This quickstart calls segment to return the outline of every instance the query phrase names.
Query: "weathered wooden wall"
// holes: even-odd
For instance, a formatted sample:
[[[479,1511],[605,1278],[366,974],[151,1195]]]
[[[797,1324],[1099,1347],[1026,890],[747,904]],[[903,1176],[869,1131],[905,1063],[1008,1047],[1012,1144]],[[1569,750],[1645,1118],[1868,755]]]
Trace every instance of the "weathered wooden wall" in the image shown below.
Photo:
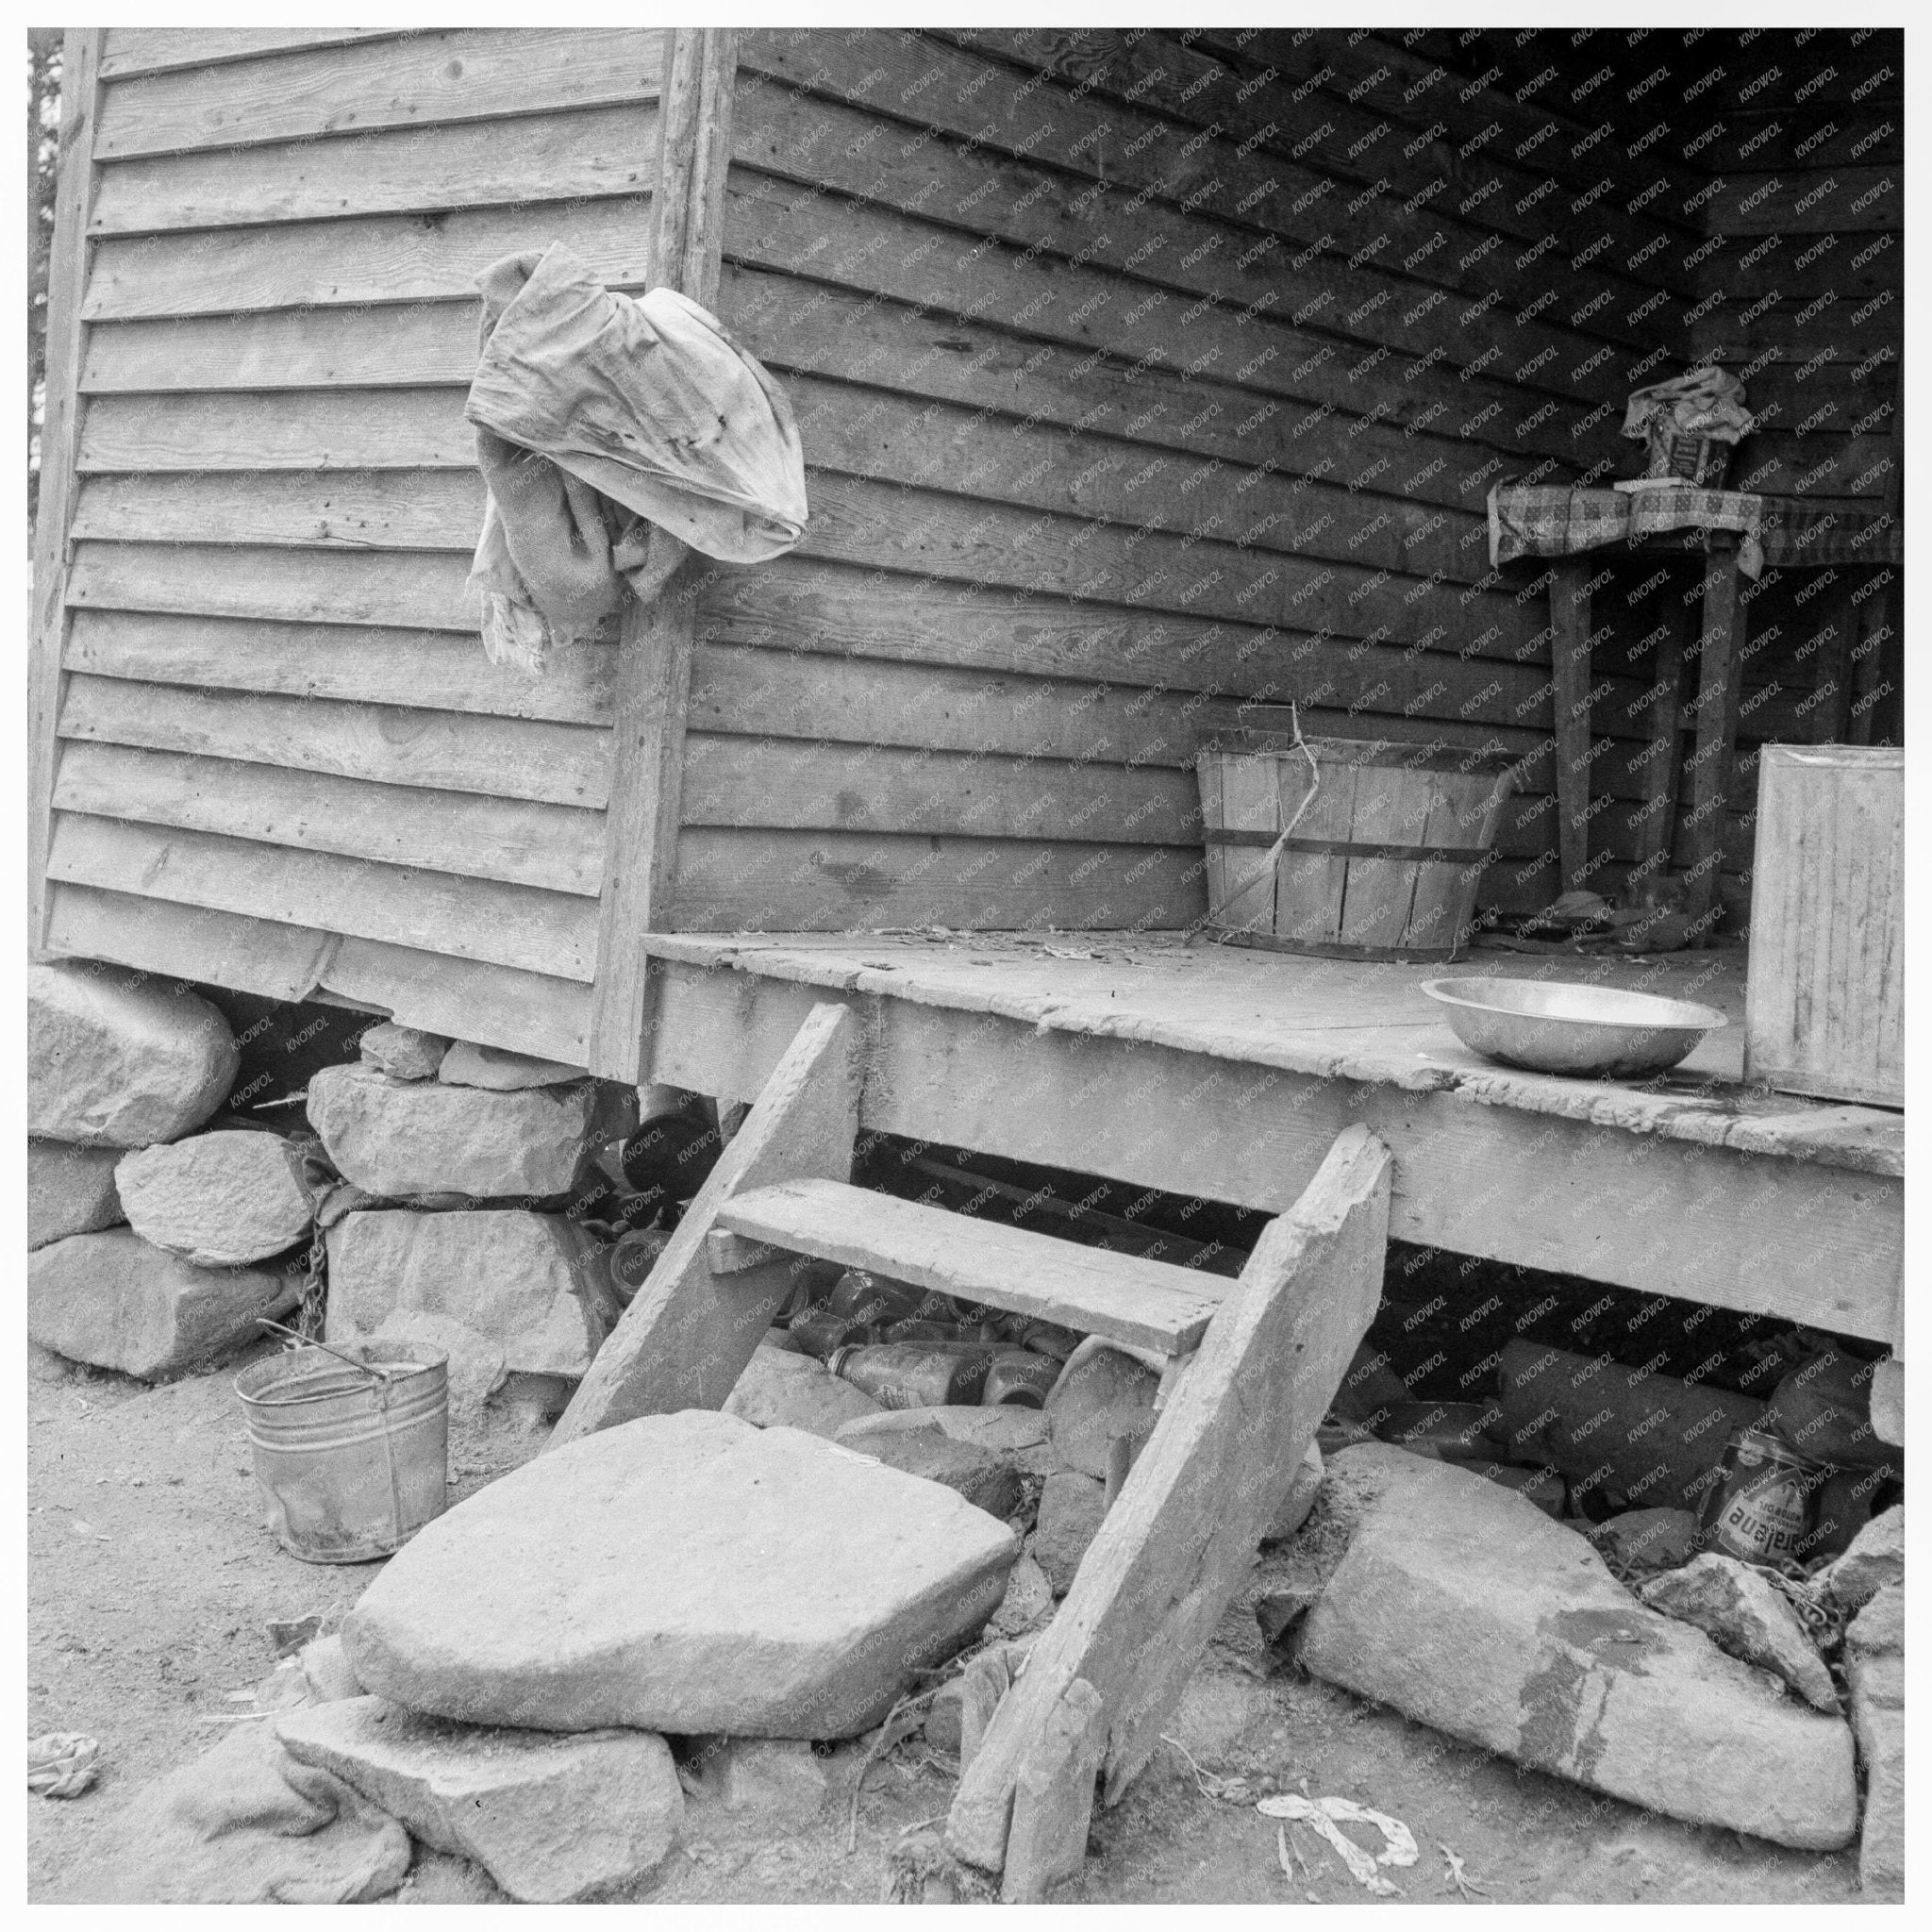
[[[454,1030],[581,1060],[594,948],[608,759],[609,653],[589,652],[536,682],[485,661],[465,581],[482,498],[461,403],[476,354],[475,273],[504,254],[564,239],[615,285],[643,284],[661,36],[658,30],[426,32],[114,30],[102,46],[84,204],[74,495],[51,838],[48,937],[56,946],[283,994],[319,985]]]
[[[742,35],[719,310],[791,391],[810,464],[810,532],[793,558],[710,576],[698,623],[670,927],[1178,926],[1203,913],[1193,733],[1232,700],[1297,701],[1310,729],[1509,749],[1526,759],[1485,899],[1530,908],[1556,890],[1547,608],[1536,573],[1488,571],[1482,501],[1495,478],[1627,469],[1621,399],[1737,316],[1707,303],[1727,256],[1707,247],[1773,202],[1701,193],[1696,158],[1643,152],[1591,119],[1391,37],[1328,30],[1224,34],[765,30]],[[71,451],[73,491],[36,582],[66,613],[38,697],[52,943],[270,992],[324,988],[479,1037],[583,1058],[610,766],[611,654],[587,650],[536,682],[486,663],[463,586],[482,504],[461,403],[475,354],[475,274],[503,253],[565,239],[617,288],[644,285],[662,37],[657,30],[386,31],[113,29],[90,77],[67,261],[76,407],[50,419],[50,462]],[[1608,882],[1638,853],[1655,646],[1681,587],[1608,558],[1595,707],[1592,845]],[[1807,423],[1802,303],[1750,318],[1790,349],[1760,378],[1793,400],[1761,441],[1782,487],[1831,454],[1813,485],[1860,489],[1882,375],[1829,368],[1851,418]],[[1805,691],[1753,665],[1752,736],[1807,737]],[[1869,167],[1838,132],[1811,153],[1822,168]]]
[[[1618,463],[1623,393],[1649,371],[1667,373],[1698,290],[1693,223],[1624,208],[1640,175],[1562,119],[1356,36],[815,32],[743,36],[721,312],[791,389],[811,466],[812,527],[794,558],[715,582],[705,608],[687,768],[681,925],[1182,925],[1204,910],[1191,741],[1210,700],[1298,701],[1311,729],[1503,746],[1530,758],[1485,890],[1492,904],[1540,906],[1555,891],[1546,604],[1530,572],[1490,575],[1482,504],[1492,479]],[[1637,857],[1649,667],[1640,657],[1607,678],[1597,708],[1599,837],[1622,859]],[[1657,630],[1656,586],[1626,615],[1639,640]]]
[[[1731,58],[1724,116],[1685,141],[1709,176],[1697,192],[1707,233],[1693,346],[1744,375],[1759,430],[1738,447],[1731,480],[1736,487],[1782,491],[1862,509],[1900,507],[1899,402],[1904,346],[1904,52],[1898,32],[1832,30],[1771,37]],[[1882,558],[1870,568],[1840,563],[1827,571],[1772,571],[1752,591],[1746,677],[1751,692],[1795,697],[1804,713],[1799,729],[1782,735],[1745,714],[1740,778],[1755,791],[1756,742],[1784,736],[1809,742],[1903,739],[1904,653],[1895,567]]]
[[[1442,63],[1465,85],[1483,75],[1512,98],[1540,104],[1616,156],[1641,204],[1674,218],[1676,265],[1695,288],[1679,347],[1694,359],[1715,358],[1742,376],[1761,428],[1736,450],[1728,479],[1732,486],[1803,497],[1820,508],[1898,507],[1895,439],[1903,329],[1903,36],[1896,28],[1673,28],[1553,31],[1414,29],[1387,39],[1406,57]],[[1747,638],[1724,893],[1736,915],[1744,909],[1759,741],[1901,741],[1904,665],[1895,562],[1819,570],[1772,570],[1743,591]],[[1644,626],[1622,617],[1603,648],[1651,675]],[[1596,617],[1653,574],[1656,558],[1608,567]],[[1673,587],[1694,594],[1695,564],[1671,565]]]

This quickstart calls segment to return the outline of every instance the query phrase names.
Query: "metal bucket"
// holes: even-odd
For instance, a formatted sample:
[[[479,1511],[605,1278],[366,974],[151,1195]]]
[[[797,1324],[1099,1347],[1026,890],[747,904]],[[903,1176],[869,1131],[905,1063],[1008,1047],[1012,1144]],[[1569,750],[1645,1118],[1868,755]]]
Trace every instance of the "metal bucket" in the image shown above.
[[[399,1369],[386,1382],[361,1374],[329,1351],[311,1346],[281,1352],[245,1369],[234,1382],[245,1412],[257,1479],[268,1503],[267,1525],[283,1548],[307,1562],[367,1562],[391,1554],[447,1506],[447,1357],[442,1351],[420,1343],[370,1341],[331,1344],[358,1359]]]

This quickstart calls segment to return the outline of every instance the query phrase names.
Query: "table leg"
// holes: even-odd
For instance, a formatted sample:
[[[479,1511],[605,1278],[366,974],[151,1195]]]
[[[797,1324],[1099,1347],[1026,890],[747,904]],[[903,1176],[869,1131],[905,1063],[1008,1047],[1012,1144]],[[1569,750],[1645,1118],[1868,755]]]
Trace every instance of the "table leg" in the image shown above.
[[[1674,591],[1666,594],[1663,622],[1656,654],[1656,697],[1651,723],[1649,761],[1644,785],[1645,861],[1652,875],[1666,876],[1672,861],[1678,785],[1678,740],[1681,727],[1685,608]]]
[[[1689,761],[1690,809],[1687,820],[1690,903],[1693,921],[1703,921],[1716,900],[1723,856],[1740,691],[1740,663],[1745,635],[1745,616],[1739,598],[1738,551],[1729,547],[1712,550],[1706,561],[1696,706],[1696,747]]]
[[[1584,886],[1588,873],[1590,749],[1591,595],[1589,561],[1577,558],[1554,565],[1550,595],[1560,878],[1565,893]]]

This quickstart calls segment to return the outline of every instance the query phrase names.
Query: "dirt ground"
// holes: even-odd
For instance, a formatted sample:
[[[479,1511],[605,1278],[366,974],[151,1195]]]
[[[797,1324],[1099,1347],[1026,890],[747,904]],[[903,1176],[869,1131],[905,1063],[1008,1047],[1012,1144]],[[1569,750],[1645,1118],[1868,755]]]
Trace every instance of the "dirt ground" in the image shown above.
[[[310,1567],[280,1552],[264,1529],[232,1377],[239,1364],[156,1388],[37,1356],[29,1383],[29,1731],[75,1730],[100,1739],[105,1769],[95,1787],[75,1801],[29,1799],[29,1896],[37,1902],[83,1901],[130,1792],[204,1750],[250,1706],[240,1699],[275,1668],[266,1622],[320,1611],[332,1630],[380,1566]],[[1458,1858],[1472,1902],[1844,1902],[1856,1899],[1856,1851],[1818,1857],[1667,1820],[1493,1758],[1273,1663],[1244,1601],[1233,1607],[1169,1729],[1172,1739],[1115,1808],[1096,1812],[1086,1873],[1060,1896],[1088,1903],[1362,1902],[1367,1896],[1309,1828],[1293,1827],[1296,1871],[1283,1873],[1274,1821],[1203,1789],[1238,1775],[1256,1787],[1349,1796],[1407,1823],[1422,1853],[1390,1903],[1457,1900],[1445,1848]],[[859,1806],[856,1851],[845,1850],[858,1746],[841,1746],[825,1760],[830,1788],[821,1817],[808,1827],[770,1825],[692,1803],[684,1844],[633,1897],[664,1902],[871,1902],[881,1898],[891,1851],[913,1826],[943,1817],[953,1786],[916,1740],[871,1768]],[[545,1432],[540,1418],[510,1409],[452,1432],[453,1501],[537,1453]],[[400,1902],[490,1902],[502,1895],[465,1860],[420,1852]]]

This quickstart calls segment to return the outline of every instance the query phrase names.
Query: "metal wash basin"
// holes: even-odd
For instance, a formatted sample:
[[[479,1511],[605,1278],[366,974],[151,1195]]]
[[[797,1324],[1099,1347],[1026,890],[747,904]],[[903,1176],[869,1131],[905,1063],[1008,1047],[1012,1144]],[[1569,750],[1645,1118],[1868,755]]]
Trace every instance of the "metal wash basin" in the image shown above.
[[[1707,1033],[1727,1024],[1724,1013],[1702,1004],[1574,983],[1469,975],[1426,981],[1420,990],[1441,1006],[1451,1026],[1464,1044],[1487,1058],[1516,1068],[1580,1077],[1640,1077],[1662,1072],[1680,1063]]]

